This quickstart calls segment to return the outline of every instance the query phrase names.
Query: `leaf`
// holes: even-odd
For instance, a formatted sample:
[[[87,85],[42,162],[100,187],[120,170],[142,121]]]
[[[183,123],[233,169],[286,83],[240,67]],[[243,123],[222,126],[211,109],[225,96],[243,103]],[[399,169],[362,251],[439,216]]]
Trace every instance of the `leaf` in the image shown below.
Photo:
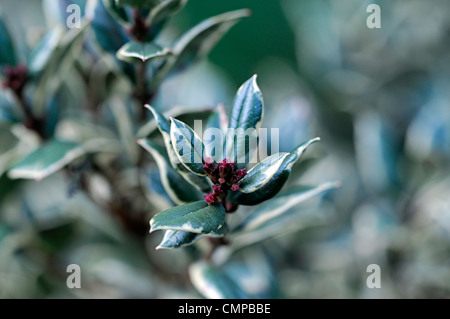
[[[215,232],[206,235],[204,234],[199,234],[190,232],[169,230],[166,231],[163,239],[160,244],[156,248],[157,250],[162,249],[168,249],[179,248],[187,246],[191,244],[204,237],[211,237],[215,238],[218,237],[222,237],[228,232],[228,228],[225,223],[220,229]]]
[[[207,234],[215,232],[225,224],[225,212],[223,207],[219,205],[210,205],[204,200],[171,208],[156,215],[151,219],[150,224],[151,228],[150,232],[158,230],[177,230]]]
[[[239,191],[243,193],[250,193],[254,192],[262,187],[270,181],[278,171],[283,163],[290,154],[282,152],[281,153],[277,153],[268,157],[259,163],[249,170],[247,174],[239,183]]]
[[[330,182],[315,186],[296,186],[278,195],[261,205],[244,220],[234,231],[239,231],[243,232],[255,229],[262,226],[267,223],[271,223],[278,218],[292,207],[324,192],[340,187],[340,183],[336,182]]]
[[[162,2],[151,10],[146,20],[146,24],[149,26],[152,26],[160,22],[179,11],[185,6],[188,0],[167,0]]]
[[[155,75],[155,77],[152,82],[152,87],[158,87],[162,80],[184,60],[196,60],[205,56],[227,32],[232,27],[241,19],[250,15],[250,11],[246,9],[242,9],[226,13],[207,19],[191,29],[186,33],[172,46],[173,56],[167,60]]]
[[[184,123],[175,119],[171,118],[170,136],[172,145],[178,158],[187,169],[193,173],[202,176],[207,176],[203,168],[204,162],[204,158],[209,157],[202,141],[190,127]]]
[[[248,173],[239,183],[240,187],[239,192],[233,193],[232,201],[238,204],[247,205],[256,205],[275,196],[282,188],[290,175],[291,169],[294,164],[301,159],[308,146],[320,140],[320,138],[314,138],[300,145],[286,156],[283,159],[282,163],[278,166],[277,170],[264,167],[267,163],[260,164],[272,157],[273,155],[261,162],[251,169]],[[279,164],[279,162],[275,162],[275,166]],[[264,165],[261,167],[257,166]]]
[[[256,128],[260,126],[263,116],[263,101],[262,94],[257,84],[257,75],[255,75],[245,82],[239,89],[236,95],[232,108],[229,127],[234,129],[239,128],[247,129],[248,128]]]
[[[58,44],[57,51],[52,57],[51,63],[48,63],[42,72],[33,95],[33,106],[34,110],[38,115],[44,112],[46,102],[49,90],[54,93],[61,83],[60,78],[54,75],[57,74],[64,74],[70,67],[71,64],[75,59],[77,49],[81,51],[83,42],[89,28],[89,23],[84,23],[80,29],[73,29],[67,32],[61,39]]]
[[[170,49],[164,48],[164,49],[158,46],[153,43],[146,43],[131,41],[122,46],[117,53],[117,58],[124,61],[131,62],[135,62],[140,61],[144,62],[149,61],[156,61],[166,59],[172,55]]]
[[[0,14],[0,67],[7,65],[14,66],[18,63],[17,59],[16,54],[11,36],[6,25],[3,21],[3,14]]]
[[[102,49],[112,54],[116,54],[116,53],[123,45],[129,41],[129,38],[124,28],[109,14],[104,2],[105,1],[98,1],[97,5],[89,15],[93,16],[92,25],[96,38]]]
[[[191,265],[189,269],[189,273],[193,286],[205,297],[211,299],[245,299],[250,298],[237,283],[230,278],[224,271],[204,261],[200,261]]]
[[[206,177],[197,175],[188,170],[180,161],[177,156],[171,142],[170,135],[170,127],[171,123],[166,117],[154,108],[149,105],[144,106],[151,111],[156,122],[159,130],[163,138],[164,142],[167,152],[172,168],[176,170],[185,180],[197,189],[205,193],[209,192],[211,189],[211,185],[209,181]]]
[[[116,4],[121,7],[126,6],[130,6],[136,8],[149,8],[153,7],[158,4],[159,0],[115,0]]]
[[[42,71],[50,63],[57,52],[56,50],[60,41],[62,37],[62,29],[57,28],[48,32],[40,41],[36,47],[31,53],[28,60],[28,72],[32,75],[36,75]]]
[[[19,114],[18,110],[20,109],[17,104],[16,100],[12,97],[5,91],[0,91],[0,124],[2,124],[2,122],[11,123],[17,123],[21,122],[21,114]]]
[[[162,185],[169,196],[175,203],[179,205],[203,199],[201,195],[198,191],[170,166],[167,154],[164,148],[154,143],[147,139],[138,140],[138,144],[151,154],[159,168]]]
[[[231,248],[232,251],[236,251],[246,246],[260,242],[277,236],[286,234],[309,227],[323,225],[332,216],[329,211],[323,208],[313,207],[309,207],[300,210],[293,208],[285,212],[269,223],[263,223],[259,227],[243,232],[237,232],[231,238],[233,245]]]
[[[123,7],[119,7],[116,0],[102,0],[104,6],[110,15],[117,21],[118,21],[127,27],[131,26],[131,24],[129,20],[129,18],[126,11]]]
[[[237,131],[230,131],[231,136],[227,136],[226,153],[227,158],[234,158],[234,163],[248,163],[255,156],[246,157],[250,154],[255,154],[257,145],[258,131],[261,125],[264,111],[264,107],[262,94],[257,84],[257,76],[255,75],[245,82],[239,89],[234,100],[230,118],[229,128]],[[254,148],[250,149],[251,145],[250,139],[254,141]],[[248,135],[248,140],[245,136]]]
[[[16,179],[20,178],[40,180],[52,174],[85,153],[85,151],[81,145],[76,143],[64,141],[52,140],[36,150],[17,163],[9,170],[8,175],[11,179]]]

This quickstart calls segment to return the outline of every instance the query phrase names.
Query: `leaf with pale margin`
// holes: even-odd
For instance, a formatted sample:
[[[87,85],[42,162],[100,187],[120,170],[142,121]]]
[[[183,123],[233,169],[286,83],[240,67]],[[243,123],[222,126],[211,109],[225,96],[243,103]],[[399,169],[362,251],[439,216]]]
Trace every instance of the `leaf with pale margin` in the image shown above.
[[[272,157],[273,155],[261,162],[249,171],[248,175],[243,178],[240,182],[240,191],[232,194],[232,201],[238,204],[247,205],[256,205],[275,196],[281,189],[283,187],[289,176],[293,165],[300,160],[308,147],[312,144],[320,140],[320,138],[314,138],[302,144],[289,153],[283,159],[282,163],[275,169],[266,168],[262,167],[263,176],[261,177],[259,172],[260,168],[258,166],[266,160]],[[264,173],[268,171],[271,174]],[[280,162],[276,162],[277,166]],[[251,171],[255,170],[254,173]]]
[[[208,234],[201,234],[182,231],[167,230],[160,244],[156,248],[157,250],[162,249],[169,249],[185,247],[194,243],[198,240],[204,237],[208,237],[217,238],[225,236],[228,232],[228,228],[225,223],[220,229],[215,232]]]
[[[144,62],[151,61],[151,62],[164,60],[171,56],[172,52],[167,48],[163,48],[153,43],[143,43],[139,42],[131,41],[122,46],[117,53],[117,58],[124,61],[131,62]]]
[[[151,154],[159,168],[162,185],[169,196],[176,204],[180,205],[195,201],[202,199],[201,195],[198,191],[170,166],[169,160],[165,148],[147,139],[138,140],[138,144]]]
[[[195,174],[202,176],[207,176],[203,168],[205,158],[209,157],[202,141],[194,131],[186,124],[178,120],[171,118],[170,136],[173,148],[180,162],[190,171]]]
[[[199,261],[199,262],[192,264],[189,269],[189,273],[193,286],[205,297],[211,299],[245,299],[250,298],[239,285],[228,276],[225,272],[211,264],[204,261]]]
[[[197,202],[171,208],[156,215],[150,220],[151,232],[158,230],[178,230],[196,233],[210,234],[221,228],[225,222],[225,209],[220,205],[208,205],[207,201],[202,200]]]

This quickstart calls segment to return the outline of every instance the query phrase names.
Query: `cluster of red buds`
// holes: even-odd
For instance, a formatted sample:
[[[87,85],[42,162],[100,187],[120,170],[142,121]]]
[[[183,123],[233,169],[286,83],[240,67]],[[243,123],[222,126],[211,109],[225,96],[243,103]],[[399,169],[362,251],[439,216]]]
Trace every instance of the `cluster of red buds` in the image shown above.
[[[205,158],[205,164],[203,167],[208,176],[214,185],[213,186],[213,192],[207,195],[204,195],[205,200],[207,201],[209,205],[215,204],[220,202],[224,198],[225,198],[229,190],[233,191],[237,191],[239,188],[238,182],[246,175],[245,169],[236,170],[235,164],[232,162],[225,159],[221,163],[216,163],[210,158]]]
[[[27,71],[25,66],[23,65],[19,65],[15,67],[9,66],[5,67],[4,72],[5,77],[5,81],[3,83],[3,87],[5,88],[9,88],[16,92],[20,93],[25,85],[27,77]]]

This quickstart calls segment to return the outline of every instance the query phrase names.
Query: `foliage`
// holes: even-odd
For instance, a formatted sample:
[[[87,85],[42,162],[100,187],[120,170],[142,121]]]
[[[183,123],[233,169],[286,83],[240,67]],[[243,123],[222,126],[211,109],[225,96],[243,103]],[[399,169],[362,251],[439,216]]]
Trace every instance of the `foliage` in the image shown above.
[[[185,7],[187,0],[100,0],[87,2],[77,1],[83,9],[81,28],[66,29],[68,1],[43,1],[44,10],[53,18],[53,24],[32,47],[19,46],[9,30],[15,27],[3,13],[0,20],[0,71],[3,87],[0,98],[1,141],[0,180],[2,214],[0,218],[0,270],[12,275],[0,278],[0,297],[97,296],[93,285],[97,280],[116,287],[116,297],[142,296],[161,297],[167,296],[153,288],[155,282],[165,279],[172,270],[158,264],[162,252],[149,249],[149,220],[152,231],[164,230],[164,236],[157,249],[183,248],[175,259],[190,258],[182,271],[189,273],[194,287],[205,297],[275,297],[274,290],[249,291],[242,281],[243,272],[261,276],[256,266],[242,264],[243,271],[231,271],[234,262],[239,262],[234,253],[265,239],[326,221],[329,216],[320,214],[320,194],[337,187],[338,183],[325,183],[318,186],[296,186],[279,193],[287,181],[293,167],[302,157],[307,147],[320,139],[312,139],[288,152],[271,153],[253,166],[249,155],[250,146],[246,137],[217,144],[190,128],[194,120],[203,119],[207,122],[205,129],[254,129],[253,137],[257,139],[264,112],[263,98],[254,75],[237,92],[228,117],[224,107],[199,109],[183,108],[166,112],[153,105],[164,82],[205,56],[234,25],[251,13],[246,9],[220,14],[198,24],[169,44],[163,36],[173,16]],[[78,263],[86,274],[81,292],[68,291],[65,286],[65,264]],[[305,209],[298,209],[297,205],[313,197],[318,198]],[[127,274],[117,279],[111,272],[116,271]],[[251,213],[249,207],[260,204]],[[237,156],[243,148],[243,158]]]

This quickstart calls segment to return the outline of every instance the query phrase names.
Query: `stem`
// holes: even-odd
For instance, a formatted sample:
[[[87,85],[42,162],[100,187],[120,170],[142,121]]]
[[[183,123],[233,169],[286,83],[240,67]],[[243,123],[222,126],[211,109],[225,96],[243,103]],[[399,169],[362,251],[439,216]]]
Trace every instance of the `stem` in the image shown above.
[[[31,110],[26,103],[23,94],[23,90],[18,91],[14,90],[15,95],[19,103],[19,105],[21,109],[25,116],[25,118],[24,125],[28,128],[36,132],[42,140],[46,140],[46,136],[43,130],[43,121],[39,119],[33,114]]]
[[[148,96],[146,90],[147,83],[146,78],[146,66],[145,62],[141,62],[137,64],[136,69],[136,96],[139,102],[139,107],[138,111],[139,121],[141,122],[145,121],[145,111],[144,106],[147,102],[148,100]]]

